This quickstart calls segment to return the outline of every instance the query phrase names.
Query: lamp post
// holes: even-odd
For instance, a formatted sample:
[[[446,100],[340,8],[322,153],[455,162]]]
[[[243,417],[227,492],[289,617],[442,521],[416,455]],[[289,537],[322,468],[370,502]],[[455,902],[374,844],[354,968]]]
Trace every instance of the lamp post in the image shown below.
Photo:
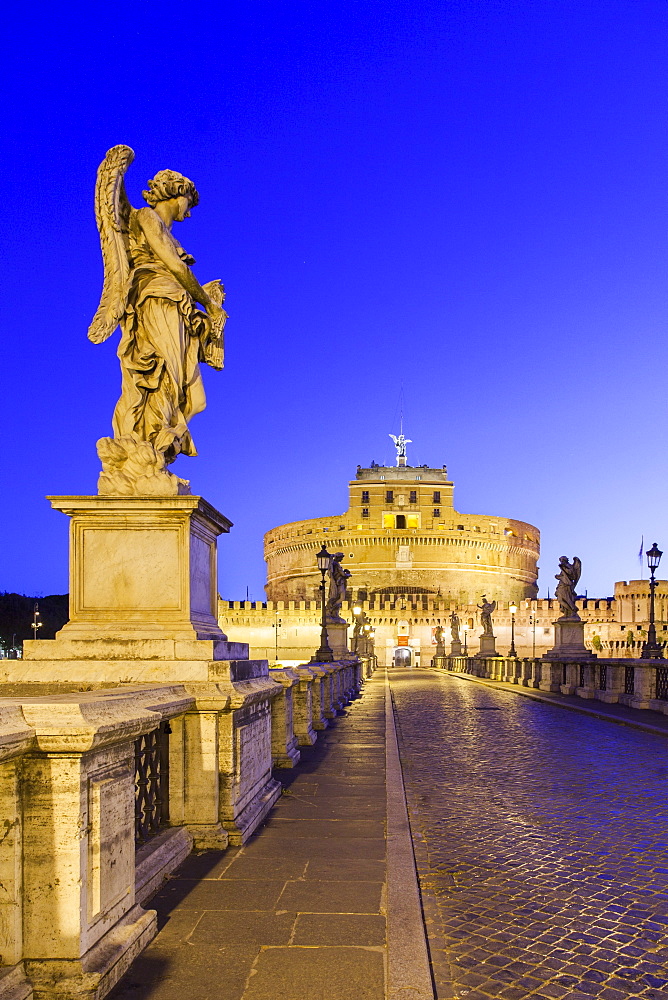
[[[534,611],[530,615],[530,623],[532,627],[532,658],[535,659],[536,651],[535,653],[536,645],[536,615]]]
[[[316,558],[317,564],[321,574],[321,582],[320,586],[321,594],[321,636],[320,647],[313,655],[310,662],[316,663],[323,662],[333,662],[334,658],[333,653],[328,643],[328,639],[326,623],[326,599],[325,576],[330,564],[331,557],[323,542],[321,550],[317,553]]]
[[[646,552],[648,566],[650,570],[650,619],[647,640],[643,643],[641,655],[643,659],[663,659],[663,647],[657,642],[655,624],[655,591],[656,585],[655,576],[655,572],[658,567],[662,555],[662,551],[658,549],[656,541],[650,550]]]
[[[468,656],[467,645],[467,639],[468,625],[464,624],[462,629],[464,637],[464,645],[463,654],[465,658]]]
[[[512,602],[509,607],[509,609],[511,616],[511,646],[507,656],[517,658],[518,655],[515,646],[515,616],[518,609],[516,604]]]
[[[38,604],[36,601],[34,605],[33,621],[31,627],[33,630],[33,639],[37,639],[38,629],[44,624],[39,620],[40,614],[38,608]]]

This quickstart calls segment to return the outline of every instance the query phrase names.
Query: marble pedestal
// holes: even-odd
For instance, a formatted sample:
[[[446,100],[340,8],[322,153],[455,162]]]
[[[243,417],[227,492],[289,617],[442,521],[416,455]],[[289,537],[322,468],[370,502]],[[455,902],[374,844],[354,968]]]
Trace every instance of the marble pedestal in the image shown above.
[[[555,645],[542,656],[543,660],[567,660],[578,662],[584,659],[596,659],[596,655],[586,648],[584,641],[584,622],[578,619],[562,619],[554,621],[555,633]]]
[[[460,640],[453,639],[451,642],[451,646],[450,655],[453,656],[457,656],[457,657],[462,655],[462,645]]]
[[[338,622],[330,622],[328,621],[326,625],[329,647],[331,648],[335,661],[349,659],[350,655],[348,648],[348,623],[344,621]]]
[[[201,639],[225,639],[217,621],[217,537],[230,529],[232,523],[201,497],[187,496],[156,498],[76,496],[49,498],[52,507],[70,516],[70,618],[58,638],[99,640],[104,634],[115,638],[188,640]]]
[[[479,652],[475,654],[476,658],[496,657],[498,654],[495,647],[495,636],[489,635],[483,633],[480,637],[480,647]]]

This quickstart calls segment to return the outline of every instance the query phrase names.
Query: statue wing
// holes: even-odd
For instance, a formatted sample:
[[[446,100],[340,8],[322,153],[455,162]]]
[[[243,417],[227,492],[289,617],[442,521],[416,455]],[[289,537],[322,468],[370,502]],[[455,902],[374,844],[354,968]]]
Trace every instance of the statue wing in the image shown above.
[[[582,566],[580,558],[574,555],[573,560],[572,584],[574,588],[576,587],[581,575],[581,566]]]
[[[100,303],[88,331],[88,338],[94,343],[102,343],[116,330],[126,308],[130,278],[130,263],[128,249],[129,220],[132,209],[125,191],[124,176],[135,155],[130,146],[118,145],[108,151],[98,170],[95,194],[95,214],[100,237],[104,268],[103,288]]]

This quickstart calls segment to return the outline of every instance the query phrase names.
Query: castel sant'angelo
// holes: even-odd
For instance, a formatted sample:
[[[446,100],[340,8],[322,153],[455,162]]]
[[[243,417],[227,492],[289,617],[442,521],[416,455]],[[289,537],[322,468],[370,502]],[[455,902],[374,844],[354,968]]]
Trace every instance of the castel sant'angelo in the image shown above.
[[[320,578],[314,557],[324,541],[330,551],[342,551],[351,576],[352,596],[359,600],[380,599],[381,595],[411,595],[445,599],[462,606],[474,603],[485,593],[490,600],[517,600],[536,597],[540,532],[531,524],[501,516],[460,514],[454,507],[454,484],[448,477],[446,468],[410,467],[401,455],[397,467],[378,466],[358,467],[355,479],[349,484],[350,502],[345,514],[293,522],[273,529],[266,534],[264,551],[267,564],[267,597],[272,601],[298,601],[317,597]]]
[[[454,487],[445,467],[409,466],[406,455],[406,438],[396,437],[397,465],[360,467],[349,485],[349,505],[346,513],[293,522],[269,530],[263,543],[267,567],[266,602],[219,600],[219,624],[232,640],[249,641],[254,655],[289,664],[308,660],[320,642],[320,577],[315,556],[324,544],[331,554],[343,553],[342,563],[350,573],[348,595],[341,612],[350,623],[361,613],[374,629],[375,649],[380,664],[428,665],[434,653],[436,628],[442,627],[449,636],[450,614],[457,612],[470,653],[478,650],[481,599],[496,603],[494,626],[500,652],[511,643],[511,604],[516,604],[515,639],[520,655],[539,655],[554,644],[554,622],[560,613],[555,599],[537,599],[540,531],[529,523],[504,516],[460,513],[454,507]],[[578,600],[588,645],[616,656],[638,656],[646,628],[649,595],[647,580],[615,584],[615,597]],[[657,594],[661,633],[668,605],[668,586],[661,580]]]

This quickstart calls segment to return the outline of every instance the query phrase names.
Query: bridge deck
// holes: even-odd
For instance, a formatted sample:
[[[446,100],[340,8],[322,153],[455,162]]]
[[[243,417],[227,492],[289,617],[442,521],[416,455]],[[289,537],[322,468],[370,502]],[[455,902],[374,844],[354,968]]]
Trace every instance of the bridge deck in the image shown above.
[[[528,698],[433,670],[389,672],[396,710],[398,734],[438,997],[464,997],[468,1000],[510,1000],[597,997],[609,1000],[668,997],[668,761],[666,736],[565,710],[560,705]]]
[[[386,922],[385,915],[386,879],[385,690],[380,674],[366,683],[363,698],[353,703],[304,753],[296,770],[277,772],[286,789],[264,827],[244,848],[193,855],[148,905],[159,913],[160,933],[109,996],[109,1000],[281,1000],[383,1000],[385,994]]]

